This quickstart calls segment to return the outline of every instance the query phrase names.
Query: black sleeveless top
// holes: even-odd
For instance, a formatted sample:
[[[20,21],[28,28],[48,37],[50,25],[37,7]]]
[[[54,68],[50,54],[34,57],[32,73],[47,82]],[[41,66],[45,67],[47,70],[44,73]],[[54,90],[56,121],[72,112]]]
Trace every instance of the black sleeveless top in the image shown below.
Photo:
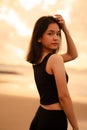
[[[58,91],[56,85],[55,79],[53,73],[52,75],[47,73],[46,70],[46,65],[48,58],[53,54],[51,53],[50,53],[46,56],[45,57],[41,63],[34,65],[33,64],[34,76],[36,84],[40,97],[40,103],[44,105],[47,105],[55,103],[59,103]],[[66,73],[66,80],[68,83],[68,76]]]

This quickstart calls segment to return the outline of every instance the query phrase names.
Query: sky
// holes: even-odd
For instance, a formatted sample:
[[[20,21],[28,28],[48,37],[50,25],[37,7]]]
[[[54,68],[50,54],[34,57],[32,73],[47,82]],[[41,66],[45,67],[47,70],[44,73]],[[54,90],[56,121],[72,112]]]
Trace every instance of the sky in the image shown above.
[[[87,13],[87,1],[85,0],[84,1],[84,2],[81,0],[31,0],[33,1],[29,0],[0,0],[0,64],[26,64],[25,58],[26,56],[29,44],[29,40],[30,40],[34,24],[39,17],[45,15],[53,15],[56,13],[57,13],[61,14],[64,18],[69,29],[76,46],[78,51],[78,57],[76,60],[66,64],[68,67],[76,69],[85,69],[87,70],[87,26],[86,11]],[[63,39],[62,48],[65,46],[65,39]]]

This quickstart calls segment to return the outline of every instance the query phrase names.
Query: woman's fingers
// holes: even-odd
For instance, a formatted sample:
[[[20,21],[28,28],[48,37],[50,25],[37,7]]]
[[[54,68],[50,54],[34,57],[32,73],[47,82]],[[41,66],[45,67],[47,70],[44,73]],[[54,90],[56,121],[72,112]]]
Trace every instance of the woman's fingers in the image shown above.
[[[62,16],[63,15],[57,14],[54,15],[56,19],[57,19],[59,24],[60,24],[61,29],[63,29],[63,27],[65,24],[65,22]]]

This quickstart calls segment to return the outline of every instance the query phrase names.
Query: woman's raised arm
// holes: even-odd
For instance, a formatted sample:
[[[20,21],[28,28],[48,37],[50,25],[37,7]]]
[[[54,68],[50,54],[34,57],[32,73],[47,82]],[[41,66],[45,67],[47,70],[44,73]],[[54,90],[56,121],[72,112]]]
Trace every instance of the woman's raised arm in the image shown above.
[[[62,16],[60,15],[55,15],[56,19],[57,18],[61,28],[65,35],[67,45],[67,49],[66,53],[65,53],[61,55],[63,58],[64,62],[67,62],[75,59],[75,57],[76,59],[78,55],[76,47],[72,38],[68,29]]]

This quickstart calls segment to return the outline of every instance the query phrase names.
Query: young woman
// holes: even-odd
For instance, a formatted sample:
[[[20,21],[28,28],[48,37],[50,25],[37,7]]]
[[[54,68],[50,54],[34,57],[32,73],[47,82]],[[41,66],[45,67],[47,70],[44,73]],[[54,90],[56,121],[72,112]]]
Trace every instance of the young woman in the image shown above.
[[[70,61],[76,58],[77,56],[77,51],[74,43],[71,37],[64,20],[61,15],[58,14],[54,16],[56,17],[50,16],[44,16],[38,19],[35,25],[31,39],[29,51],[27,55],[27,61],[31,63],[32,63],[33,67],[35,80],[40,97],[40,105],[36,113],[34,118],[31,123],[30,128],[30,130],[67,130],[68,126],[67,123],[67,119],[68,119],[73,129],[74,130],[79,130],[75,115],[73,109],[73,107],[71,99],[67,88],[68,76],[65,69],[64,64],[64,62]],[[64,54],[60,55],[57,53],[59,50],[61,43],[61,29],[64,33],[66,38],[67,48],[67,52]]]

